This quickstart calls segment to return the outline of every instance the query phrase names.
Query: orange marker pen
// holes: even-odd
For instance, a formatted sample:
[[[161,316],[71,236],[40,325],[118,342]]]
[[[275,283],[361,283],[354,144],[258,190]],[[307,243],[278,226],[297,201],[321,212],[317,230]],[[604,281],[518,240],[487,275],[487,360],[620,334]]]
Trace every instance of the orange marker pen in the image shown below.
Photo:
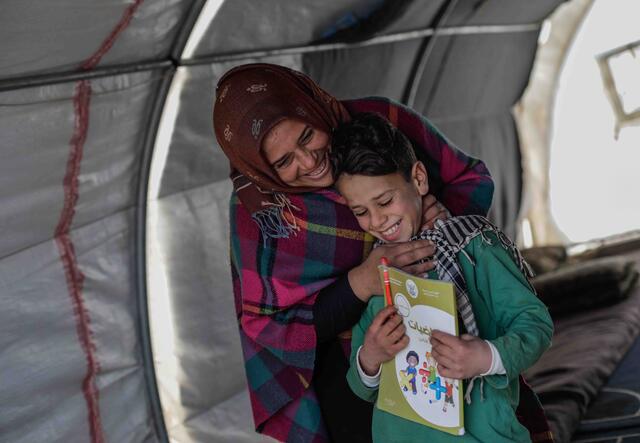
[[[388,269],[389,263],[387,257],[381,257],[381,264],[383,267],[383,275],[384,285],[385,295],[384,293],[385,299],[385,306],[389,306],[393,304],[392,297],[391,293],[390,280]]]

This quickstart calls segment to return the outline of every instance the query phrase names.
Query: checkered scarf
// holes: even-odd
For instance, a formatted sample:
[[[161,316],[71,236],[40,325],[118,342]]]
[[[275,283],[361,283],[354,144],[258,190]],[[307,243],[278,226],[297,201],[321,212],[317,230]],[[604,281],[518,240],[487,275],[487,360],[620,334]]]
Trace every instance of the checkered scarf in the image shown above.
[[[462,253],[471,264],[475,265],[473,258],[468,255],[464,249],[476,236],[481,235],[484,241],[491,244],[492,240],[485,235],[486,232],[493,232],[499,240],[502,246],[509,251],[518,267],[528,279],[533,277],[533,271],[516,246],[502,231],[484,217],[475,215],[452,217],[446,220],[436,220],[434,229],[423,231],[410,239],[412,241],[420,239],[431,240],[436,246],[435,256],[436,266],[436,271],[440,280],[452,282],[456,288],[458,311],[467,332],[472,335],[478,336],[478,330],[467,291],[467,287],[457,260],[457,254]],[[519,379],[520,401],[516,411],[517,419],[529,430],[532,443],[553,443],[554,439],[542,407],[532,389],[520,374]],[[473,385],[471,381],[467,387],[467,394],[470,394]],[[375,242],[374,247],[378,246],[382,242]]]
[[[464,249],[475,236],[481,235],[484,241],[491,244],[491,240],[486,236],[485,232],[494,232],[504,248],[510,251],[515,262],[526,277],[533,278],[533,271],[523,258],[515,244],[498,228],[484,217],[475,215],[468,216],[453,217],[446,220],[437,220],[433,230],[422,231],[410,240],[424,239],[432,241],[436,247],[435,255],[436,271],[440,280],[451,282],[455,285],[458,312],[468,334],[478,337],[479,333],[467,291],[467,286],[457,260],[457,254],[462,253],[471,263],[475,265],[473,258],[468,255]]]

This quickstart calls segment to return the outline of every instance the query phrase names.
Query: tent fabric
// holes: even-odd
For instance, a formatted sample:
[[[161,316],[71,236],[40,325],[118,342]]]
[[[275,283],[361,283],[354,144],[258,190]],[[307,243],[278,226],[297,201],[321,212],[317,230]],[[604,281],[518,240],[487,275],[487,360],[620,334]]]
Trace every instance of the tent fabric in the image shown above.
[[[152,211],[157,211],[159,223],[156,233],[161,240],[159,247],[165,260],[169,290],[173,306],[172,313],[173,339],[178,359],[173,374],[159,365],[158,373],[163,395],[163,406],[167,407],[183,422],[173,430],[187,441],[243,442],[260,441],[258,435],[252,432],[253,426],[244,373],[236,322],[232,297],[228,296],[231,286],[228,281],[229,263],[221,254],[226,254],[226,248],[220,246],[228,243],[227,230],[212,229],[202,232],[199,226],[203,224],[211,226],[228,225],[228,209],[227,200],[232,188],[230,183],[225,180],[168,196],[154,203]],[[157,336],[165,336],[167,324],[151,324]],[[169,377],[176,386],[172,389],[161,386]],[[151,310],[156,298],[150,296]]]
[[[0,10],[0,50],[3,55],[0,59],[0,79],[57,72],[64,72],[86,69],[86,64],[97,49],[111,44],[99,62],[99,66],[130,64],[167,58],[188,9],[193,2],[186,0],[165,0],[155,1],[133,0],[107,0],[89,3],[76,0],[69,0],[50,2],[27,2],[19,0],[3,0]],[[122,32],[113,34],[120,24]]]
[[[217,79],[233,65],[261,60],[303,70],[340,98],[381,95],[402,101],[428,43],[426,68],[419,77],[415,108],[433,121],[459,147],[486,160],[497,182],[494,219],[511,231],[518,211],[521,185],[518,144],[510,110],[526,84],[536,48],[537,26],[561,1],[383,1],[379,0],[223,1],[190,55],[181,54],[198,12],[214,4],[213,0],[110,0],[97,3],[77,0],[49,3],[6,0],[0,8],[0,209],[0,442],[144,442],[165,441],[165,430],[173,441],[251,442],[268,440],[253,431],[228,269],[228,163],[215,144],[211,123],[211,104]],[[293,51],[259,58],[241,53],[264,49],[292,48],[348,37],[350,41],[438,26],[506,25],[534,24],[527,32],[449,36],[304,53]],[[155,369],[148,358],[145,299],[148,303]],[[37,76],[38,87],[19,82]],[[164,415],[156,415],[158,391]],[[145,275],[139,264],[145,257],[149,260]],[[146,211],[148,223],[139,223]],[[380,11],[391,14],[381,21]],[[150,192],[145,202],[147,178]]]
[[[193,54],[193,59],[214,54],[221,54],[306,45],[331,33],[341,26],[356,23],[364,18],[381,5],[382,0],[337,0],[330,2],[319,0],[307,0],[303,2],[293,2],[286,0],[272,0],[268,2],[258,2],[250,0],[236,0],[223,2]]]
[[[0,310],[2,317],[0,372],[2,381],[0,392],[0,440],[9,442],[56,441],[74,441],[76,435],[95,433],[110,441],[150,441],[153,437],[144,377],[141,368],[134,286],[135,256],[131,246],[134,233],[134,200],[140,165],[142,133],[158,81],[154,71],[93,80],[85,101],[78,101],[78,83],[69,83],[0,93],[0,130],[3,135],[1,170],[2,184],[0,224],[5,235],[0,236],[1,270]],[[76,108],[86,107],[86,138],[80,152],[82,167],[77,176],[77,203],[68,211],[68,186],[64,186],[77,119]],[[58,231],[64,217],[70,224],[68,239],[74,259],[64,259],[64,234]],[[77,267],[79,288],[70,292],[69,266]],[[88,405],[95,416],[88,421]],[[93,419],[95,429],[89,429]]]

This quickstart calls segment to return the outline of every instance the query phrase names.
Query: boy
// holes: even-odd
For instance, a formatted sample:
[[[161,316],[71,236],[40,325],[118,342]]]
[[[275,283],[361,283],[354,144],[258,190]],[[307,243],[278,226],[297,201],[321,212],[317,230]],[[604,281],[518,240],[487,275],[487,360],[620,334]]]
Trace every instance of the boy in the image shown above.
[[[423,196],[428,193],[428,178],[426,168],[416,157],[408,139],[383,118],[373,114],[361,114],[334,130],[331,155],[337,187],[358,220],[361,227],[382,242],[404,242],[420,238],[431,239],[436,245],[436,268],[428,277],[452,281],[456,287],[459,315],[467,333],[458,338],[434,329],[431,336],[432,356],[442,377],[469,380],[465,385],[465,436],[454,436],[382,411],[374,407],[373,420],[374,442],[433,442],[444,441],[519,442],[530,441],[529,432],[517,420],[515,412],[519,396],[518,376],[538,359],[550,343],[553,327],[547,309],[537,298],[523,272],[525,265],[512,242],[486,219],[476,216],[456,217],[436,222],[434,229],[420,232]],[[377,397],[381,365],[407,346],[404,325],[392,306],[384,308],[383,297],[372,297],[359,323],[353,328],[351,362],[347,378],[352,390],[363,399],[374,402]]]

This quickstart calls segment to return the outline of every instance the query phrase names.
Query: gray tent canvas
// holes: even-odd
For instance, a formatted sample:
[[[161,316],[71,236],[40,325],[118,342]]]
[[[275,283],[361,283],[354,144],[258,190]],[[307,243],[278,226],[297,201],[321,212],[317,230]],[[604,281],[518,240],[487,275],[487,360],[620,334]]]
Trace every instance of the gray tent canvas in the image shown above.
[[[527,86],[542,22],[562,1],[558,0],[406,0],[272,1],[131,0],[39,2],[4,0],[0,8],[0,303],[0,442],[249,442],[269,440],[254,433],[234,310],[228,259],[228,163],[216,143],[211,124],[212,103],[218,78],[233,65],[258,61],[281,64],[306,72],[340,99],[380,95],[408,104],[430,118],[459,148],[486,161],[497,185],[490,217],[512,235],[521,202],[522,176],[518,135],[511,110]]]

